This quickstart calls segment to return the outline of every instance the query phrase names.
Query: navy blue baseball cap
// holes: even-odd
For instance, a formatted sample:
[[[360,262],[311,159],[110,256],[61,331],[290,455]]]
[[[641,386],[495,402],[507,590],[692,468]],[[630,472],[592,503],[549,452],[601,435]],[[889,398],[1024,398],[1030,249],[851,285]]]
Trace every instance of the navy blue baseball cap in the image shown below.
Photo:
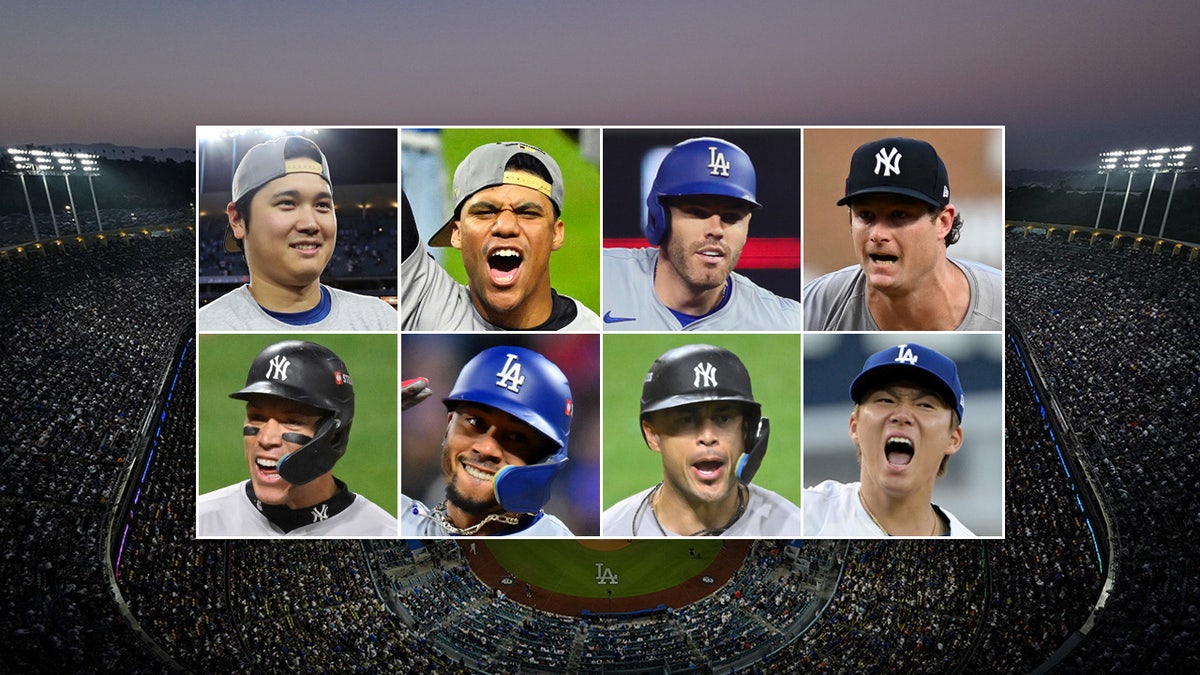
[[[838,206],[846,205],[855,197],[875,193],[891,193],[915,198],[936,207],[945,207],[950,200],[947,168],[931,144],[922,140],[900,137],[890,137],[866,143],[858,147],[852,157],[850,168],[845,184],[845,196],[837,202]]]
[[[918,344],[908,343],[884,349],[870,356],[865,362],[862,370],[852,383],[850,389],[850,397],[857,405],[868,392],[878,388],[884,383],[907,379],[919,383],[930,385],[956,412],[961,423],[964,411],[965,399],[955,362],[937,351]]]

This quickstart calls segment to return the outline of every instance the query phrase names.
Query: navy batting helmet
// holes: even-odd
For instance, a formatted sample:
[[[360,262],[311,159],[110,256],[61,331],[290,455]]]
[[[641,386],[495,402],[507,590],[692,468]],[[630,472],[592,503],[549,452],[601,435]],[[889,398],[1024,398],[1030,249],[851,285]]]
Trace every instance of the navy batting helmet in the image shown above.
[[[732,351],[712,345],[695,344],[674,348],[664,353],[653,363],[644,381],[640,407],[640,420],[644,420],[653,412],[688,405],[713,401],[729,401],[743,404],[744,455],[738,461],[737,474],[740,481],[748,485],[760,465],[766,451],[769,434],[769,420],[761,415],[761,404],[754,400],[749,373],[741,360]]]
[[[668,208],[662,202],[663,198],[692,195],[715,195],[735,198],[747,202],[754,208],[761,206],[756,200],[756,173],[750,158],[740,147],[722,139],[710,137],[700,137],[686,140],[674,146],[662,160],[646,200],[648,215],[643,232],[650,244],[656,246],[665,238],[669,228]]]
[[[486,405],[508,413],[530,426],[557,446],[557,450],[537,464],[503,467],[496,475],[493,482],[497,502],[506,510],[517,513],[537,513],[549,499],[552,481],[567,460],[568,441],[573,404],[569,383],[560,369],[541,354],[522,347],[499,346],[483,350],[469,361],[460,373],[451,392],[443,401],[449,410],[454,411],[460,402],[469,402]]]
[[[293,485],[303,485],[330,471],[346,450],[354,411],[354,390],[345,363],[334,353],[322,345],[303,341],[284,341],[267,346],[254,359],[248,372],[245,387],[229,396],[235,399],[248,400],[255,395],[270,395],[307,405],[326,413],[318,422],[315,436],[296,433],[282,433],[283,440],[302,446],[281,458],[278,467],[279,476]],[[254,427],[246,427],[246,434],[258,433]]]

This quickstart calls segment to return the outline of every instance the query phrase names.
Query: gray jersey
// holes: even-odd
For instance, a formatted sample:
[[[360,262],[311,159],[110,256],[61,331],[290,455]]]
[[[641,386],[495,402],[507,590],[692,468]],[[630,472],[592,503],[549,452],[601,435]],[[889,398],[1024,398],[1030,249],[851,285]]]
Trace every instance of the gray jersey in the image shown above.
[[[731,273],[731,294],[726,304],[718,310],[683,327],[680,321],[654,292],[654,276],[659,252],[658,248],[605,248],[603,252],[603,283],[604,329],[608,331],[799,331],[801,326],[801,304],[795,300],[779,296],[757,285],[746,277],[735,272]]]
[[[401,265],[402,296],[400,300],[402,330],[423,331],[499,331],[505,329],[490,322],[479,314],[471,300],[468,287],[458,282],[428,255],[422,243]],[[566,325],[552,329],[563,332],[599,332],[601,325],[598,315],[577,300],[559,295],[575,305],[575,318]]]
[[[876,331],[881,330],[869,313],[866,280],[860,265],[853,265],[817,278],[804,287],[802,298],[804,310],[804,329],[816,331]],[[965,331],[994,331],[1003,329],[1003,309],[1004,289],[1002,272],[979,262],[946,258],[963,272],[968,282],[970,298],[966,315],[956,330]]]
[[[882,537],[889,536],[874,521],[858,497],[860,482],[844,484],[836,481],[826,480],[816,486],[803,490],[804,537]],[[937,513],[941,514],[949,525],[948,537],[974,537],[974,533],[948,511],[933,505]]]
[[[741,517],[725,531],[722,536],[737,537],[770,536],[799,537],[801,524],[801,509],[777,493],[750,483],[749,488],[749,500]],[[618,502],[601,514],[601,532],[603,536],[632,536],[647,537],[679,536],[660,525],[647,499],[653,487],[635,494]]]
[[[439,515],[419,501],[414,500],[401,494],[401,515],[400,519],[401,537],[434,537],[457,536],[444,526]],[[516,532],[507,533],[502,536],[526,537],[574,536],[568,527],[557,517],[541,512],[535,518],[531,524]]]
[[[397,537],[397,520],[390,514],[361,495],[353,494],[353,501],[342,510],[328,516],[328,508],[314,507],[311,511],[312,523],[285,532],[261,513],[247,496],[246,481],[200,495],[196,502],[198,537],[306,537]]]
[[[397,312],[392,306],[376,297],[360,295],[334,288],[321,286],[330,292],[330,312],[325,318],[309,324],[293,325],[274,318],[259,305],[250,293],[248,284],[242,286],[216,299],[199,309],[197,316],[197,327],[199,331],[283,331],[306,330],[325,331],[396,331]]]

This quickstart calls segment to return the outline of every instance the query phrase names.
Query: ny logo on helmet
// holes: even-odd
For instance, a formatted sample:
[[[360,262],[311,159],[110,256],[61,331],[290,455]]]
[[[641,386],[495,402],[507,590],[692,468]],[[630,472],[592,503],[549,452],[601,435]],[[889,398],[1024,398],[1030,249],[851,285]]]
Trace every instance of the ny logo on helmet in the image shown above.
[[[694,371],[695,375],[693,387],[713,387],[717,386],[716,373],[716,367],[709,363],[700,363],[695,366]]]
[[[874,170],[874,174],[879,175],[882,168],[884,178],[885,177],[891,176],[893,172],[897,175],[901,174],[899,162],[902,156],[896,147],[892,147],[889,152],[885,149],[880,149],[876,155],[876,164]]]
[[[509,353],[507,357],[506,363],[500,372],[496,373],[497,378],[496,386],[504,388],[514,393],[520,393],[520,388],[524,385],[525,377],[522,373],[522,367],[517,355]]]
[[[894,360],[894,362],[901,363],[907,363],[913,365],[917,365],[918,357],[913,352],[911,348],[908,348],[907,344],[902,344],[898,346],[898,356]]]
[[[290,366],[290,362],[284,355],[276,355],[269,363],[269,367],[265,377],[268,379],[276,379],[282,381],[287,380],[287,371]]]
[[[728,177],[731,164],[726,159],[723,152],[720,152],[718,146],[709,146],[710,154],[710,161],[707,165],[709,169],[709,174],[715,176]]]

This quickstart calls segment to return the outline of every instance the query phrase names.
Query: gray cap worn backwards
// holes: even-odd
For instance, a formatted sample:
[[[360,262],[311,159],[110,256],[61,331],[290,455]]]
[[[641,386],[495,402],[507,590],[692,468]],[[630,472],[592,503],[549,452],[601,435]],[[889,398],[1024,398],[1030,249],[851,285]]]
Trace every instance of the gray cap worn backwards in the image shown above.
[[[450,246],[453,223],[458,219],[461,207],[470,196],[483,189],[506,184],[519,185],[536,190],[551,200],[558,212],[562,211],[564,196],[563,176],[557,162],[540,148],[520,142],[496,142],[477,147],[457,166],[453,180],[453,195],[455,206],[449,219],[429,240],[429,246]],[[538,176],[524,171],[506,170],[506,165],[517,154],[527,154],[539,161],[546,169],[552,180],[548,183]]]
[[[316,143],[305,137],[292,135],[272,139],[251,147],[242,158],[235,171],[232,183],[232,199],[236,202],[247,194],[278,178],[294,173],[311,173],[319,176],[332,188],[327,160]],[[232,253],[242,252],[240,241],[235,238],[231,228],[227,226],[225,238],[225,251]],[[306,149],[314,150],[321,159],[319,163],[304,154]]]

